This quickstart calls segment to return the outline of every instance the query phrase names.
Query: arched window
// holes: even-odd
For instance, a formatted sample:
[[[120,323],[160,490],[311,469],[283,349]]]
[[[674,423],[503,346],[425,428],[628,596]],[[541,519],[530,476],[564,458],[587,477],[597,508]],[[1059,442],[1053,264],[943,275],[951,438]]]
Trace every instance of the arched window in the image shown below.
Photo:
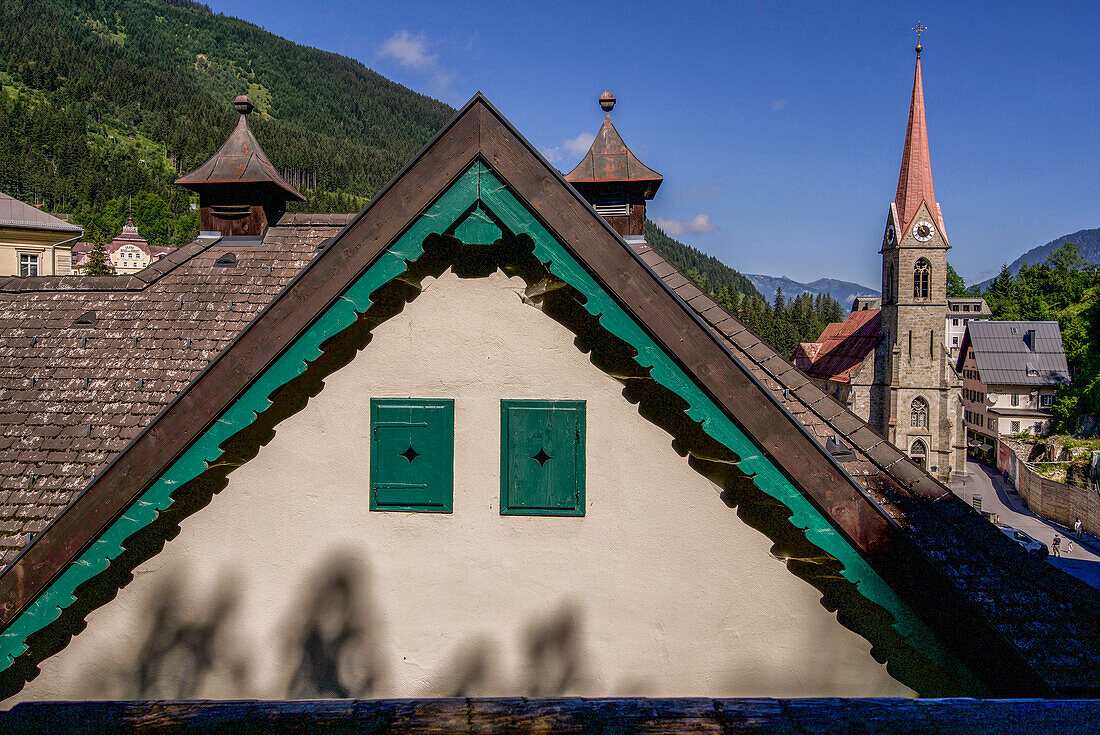
[[[927,449],[923,441],[918,439],[911,444],[910,451],[910,456],[912,460],[922,468],[926,467]]]
[[[883,285],[883,303],[892,303],[891,293],[893,289],[893,263],[887,263],[885,277]]]
[[[929,298],[930,282],[930,264],[927,259],[921,258],[916,263],[914,267],[914,285],[913,294],[914,298],[923,299]]]
[[[928,424],[928,405],[926,400],[921,397],[916,397],[911,404],[911,427],[920,428],[927,428]]]

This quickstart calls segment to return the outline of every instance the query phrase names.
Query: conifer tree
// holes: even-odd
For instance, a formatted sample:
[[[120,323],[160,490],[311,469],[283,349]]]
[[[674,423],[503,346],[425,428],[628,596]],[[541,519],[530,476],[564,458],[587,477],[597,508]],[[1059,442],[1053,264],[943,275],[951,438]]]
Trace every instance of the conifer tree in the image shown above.
[[[82,274],[87,275],[97,276],[100,275],[114,275],[115,271],[109,260],[106,248],[102,243],[95,242],[89,252],[88,258],[82,267]]]

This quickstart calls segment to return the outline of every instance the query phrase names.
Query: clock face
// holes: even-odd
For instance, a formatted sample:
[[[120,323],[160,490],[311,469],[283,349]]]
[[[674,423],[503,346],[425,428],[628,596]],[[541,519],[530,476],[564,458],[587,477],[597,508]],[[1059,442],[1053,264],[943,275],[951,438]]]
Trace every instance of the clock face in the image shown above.
[[[887,246],[891,246],[895,244],[896,240],[896,235],[895,230],[893,224],[889,224],[886,231],[885,236],[885,243]]]
[[[935,229],[931,222],[921,221],[916,224],[913,229],[913,235],[918,241],[925,242],[929,241],[935,235]]]

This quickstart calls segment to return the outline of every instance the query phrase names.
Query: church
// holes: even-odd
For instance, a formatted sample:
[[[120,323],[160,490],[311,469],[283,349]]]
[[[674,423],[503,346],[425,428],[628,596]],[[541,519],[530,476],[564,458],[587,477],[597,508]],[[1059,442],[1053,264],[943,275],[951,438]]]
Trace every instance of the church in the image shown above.
[[[794,356],[795,365],[820,386],[942,483],[965,473],[965,427],[962,418],[961,381],[954,368],[946,339],[948,239],[940,206],[935,197],[930,160],[921,65],[921,46],[918,40],[915,73],[903,154],[895,199],[890,205],[880,251],[882,258],[882,290],[880,299],[858,299],[845,322],[829,324],[815,342],[800,344]]]
[[[580,164],[564,177],[479,93],[357,214],[285,212],[298,193],[273,169],[247,125],[248,100],[229,144],[180,182],[200,192],[203,231],[196,240],[132,275],[8,279],[0,284],[0,490],[0,692],[9,717],[46,717],[49,701],[235,699],[458,698],[465,719],[479,707],[522,708],[534,697],[1081,697],[1100,693],[1100,592],[1029,556],[860,417],[832,398],[649,247],[640,226],[663,177],[637,159],[610,120],[615,99],[603,96],[604,126]],[[906,190],[889,222],[919,234],[883,246],[894,272],[927,273],[925,297],[899,297],[893,315],[880,317],[894,335],[922,328],[899,307],[940,297],[945,239],[929,180]],[[927,168],[926,147],[906,154],[915,179]],[[440,719],[456,699],[412,708]],[[943,418],[929,392],[929,422]]]

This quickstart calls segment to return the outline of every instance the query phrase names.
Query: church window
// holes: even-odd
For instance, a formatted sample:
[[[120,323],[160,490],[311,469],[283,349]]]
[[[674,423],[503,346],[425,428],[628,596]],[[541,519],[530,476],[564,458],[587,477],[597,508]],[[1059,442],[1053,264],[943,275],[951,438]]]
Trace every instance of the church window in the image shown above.
[[[886,275],[883,286],[884,303],[891,303],[891,297],[893,278],[893,264],[889,262],[886,266]]]
[[[923,299],[929,298],[930,288],[930,264],[927,259],[921,258],[916,263],[914,267],[914,285],[913,294],[914,298]]]
[[[411,511],[451,513],[453,501],[454,401],[447,399],[400,399],[372,398],[371,403],[370,477],[370,509],[381,511]]]
[[[585,515],[585,401],[503,400],[501,404],[501,497],[500,514],[505,515],[536,515],[581,516]]]
[[[914,441],[911,445],[909,453],[914,462],[923,469],[926,465],[927,453],[927,449],[923,441],[918,439]]]
[[[928,424],[928,406],[927,401],[921,397],[918,397],[911,402],[911,426],[917,428],[927,428]]]

